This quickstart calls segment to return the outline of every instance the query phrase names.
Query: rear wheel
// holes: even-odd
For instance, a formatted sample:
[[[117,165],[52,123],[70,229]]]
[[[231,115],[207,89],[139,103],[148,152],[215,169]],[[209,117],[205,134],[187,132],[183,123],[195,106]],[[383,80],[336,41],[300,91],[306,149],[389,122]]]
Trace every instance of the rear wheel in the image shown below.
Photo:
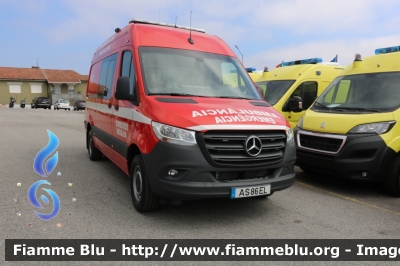
[[[88,133],[88,151],[90,160],[95,161],[97,161],[101,159],[102,157],[102,153],[99,149],[95,147],[92,135],[92,131],[90,130]]]
[[[138,212],[150,212],[154,210],[158,207],[159,203],[159,198],[155,195],[153,193],[150,186],[146,169],[143,160],[142,155],[136,155],[132,162],[130,174],[131,178],[131,191],[132,201],[135,208]]]
[[[400,197],[400,157],[398,157],[393,164],[391,172],[385,181],[384,186],[386,191],[390,194],[396,197]]]

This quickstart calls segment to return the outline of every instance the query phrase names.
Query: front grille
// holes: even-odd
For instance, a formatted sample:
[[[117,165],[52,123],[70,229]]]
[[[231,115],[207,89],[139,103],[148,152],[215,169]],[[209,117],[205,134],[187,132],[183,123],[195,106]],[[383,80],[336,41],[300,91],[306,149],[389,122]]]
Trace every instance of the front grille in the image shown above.
[[[245,166],[269,164],[280,162],[283,158],[286,144],[286,135],[285,131],[272,130],[268,131],[209,131],[205,133],[198,133],[199,144],[206,158],[217,166]],[[257,136],[261,141],[262,146],[261,151],[257,156],[250,156],[245,149],[245,142],[249,136]]]
[[[299,133],[300,147],[316,150],[321,151],[332,153],[337,153],[341,147],[345,139],[341,138],[323,137],[304,134]]]

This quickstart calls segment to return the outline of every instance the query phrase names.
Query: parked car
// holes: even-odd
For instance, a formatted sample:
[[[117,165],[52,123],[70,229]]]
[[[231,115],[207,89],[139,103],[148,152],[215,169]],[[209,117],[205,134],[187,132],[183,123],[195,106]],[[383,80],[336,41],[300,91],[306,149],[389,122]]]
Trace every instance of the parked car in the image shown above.
[[[79,100],[75,102],[74,107],[74,111],[85,110],[86,101],[82,100]]]
[[[59,100],[57,100],[54,105],[54,110],[64,109],[68,110],[72,109],[71,108],[69,100],[63,99]]]
[[[36,97],[32,100],[31,104],[31,108],[36,108],[34,109],[40,108],[44,108],[44,109],[48,108],[50,111],[51,107],[51,102],[49,98],[45,97]]]

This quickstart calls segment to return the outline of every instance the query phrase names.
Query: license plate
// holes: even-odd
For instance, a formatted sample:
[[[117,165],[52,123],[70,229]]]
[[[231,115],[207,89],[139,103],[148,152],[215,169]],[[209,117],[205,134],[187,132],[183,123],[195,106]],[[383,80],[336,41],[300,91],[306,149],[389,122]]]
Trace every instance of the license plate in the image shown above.
[[[270,191],[271,185],[265,185],[263,186],[241,187],[237,188],[231,188],[231,199],[236,198],[249,197],[253,197],[263,195],[267,195],[271,193]]]

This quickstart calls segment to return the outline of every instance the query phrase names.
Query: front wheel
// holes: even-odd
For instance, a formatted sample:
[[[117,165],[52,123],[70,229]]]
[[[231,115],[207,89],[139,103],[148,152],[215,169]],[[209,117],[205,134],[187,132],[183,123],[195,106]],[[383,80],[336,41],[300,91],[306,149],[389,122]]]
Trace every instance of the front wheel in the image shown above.
[[[95,147],[92,135],[92,131],[90,130],[88,133],[88,152],[90,160],[95,161],[97,161],[101,159],[102,157],[102,153],[99,149]]]
[[[131,180],[131,191],[132,201],[134,206],[137,211],[142,213],[146,212],[150,212],[154,210],[158,207],[159,203],[159,198],[155,195],[153,193],[150,186],[146,169],[143,160],[142,155],[137,155],[133,160],[131,166],[130,174]]]
[[[400,197],[400,157],[398,157],[395,161],[392,167],[392,169],[389,175],[386,179],[384,185],[386,191],[390,194],[396,197]]]

